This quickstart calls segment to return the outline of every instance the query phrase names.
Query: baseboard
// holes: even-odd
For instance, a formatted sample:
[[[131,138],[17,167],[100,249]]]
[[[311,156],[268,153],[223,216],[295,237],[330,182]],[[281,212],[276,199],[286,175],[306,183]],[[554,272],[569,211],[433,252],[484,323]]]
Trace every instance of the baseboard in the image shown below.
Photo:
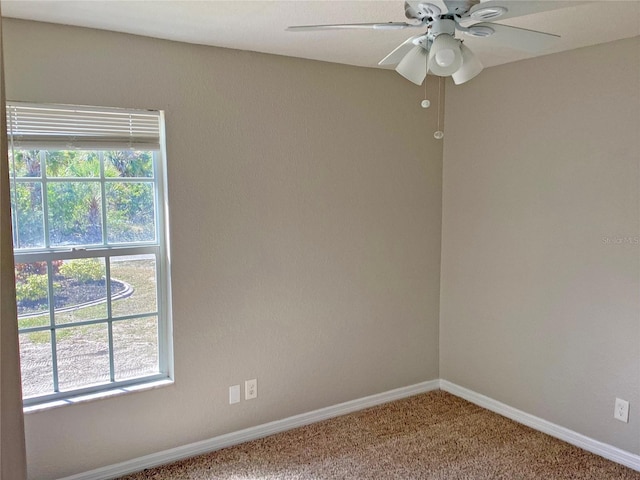
[[[198,442],[152,454],[127,461],[66,477],[59,480],[107,480],[190,457],[210,452],[317,422],[422,393],[440,389],[440,380],[433,380],[388,391],[309,412],[234,432],[222,435]]]
[[[433,390],[441,389],[503,416],[610,460],[640,472],[640,456],[598,441],[525,412],[445,380],[432,380],[354,400],[219,436],[108,466],[66,477],[59,480],[108,480],[139,471],[246,442],[349,413]]]
[[[483,395],[445,380],[440,380],[440,389],[462,398],[486,409],[494,412],[537,430],[615,462],[636,470],[640,472],[640,456],[596,440],[529,414]]]

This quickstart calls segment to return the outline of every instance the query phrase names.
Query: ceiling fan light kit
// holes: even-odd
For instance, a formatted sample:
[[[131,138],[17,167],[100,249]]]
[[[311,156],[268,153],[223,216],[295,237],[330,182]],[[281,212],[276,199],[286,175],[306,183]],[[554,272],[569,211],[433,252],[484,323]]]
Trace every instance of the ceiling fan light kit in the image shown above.
[[[396,71],[406,79],[418,85],[423,83],[428,72],[441,77],[451,76],[456,86],[475,78],[484,69],[480,59],[460,40],[456,37],[456,33],[495,44],[501,44],[514,49],[534,53],[544,50],[553,44],[559,37],[557,35],[487,22],[498,19],[502,20],[539,12],[539,5],[529,12],[526,1],[511,11],[505,6],[506,0],[430,0],[426,2],[407,0],[405,4],[406,22],[367,23],[327,25],[311,25],[288,27],[288,31],[303,31],[345,29],[349,28],[383,30],[413,28],[422,28],[424,33],[408,38],[380,61],[379,65],[396,65]],[[442,138],[443,132],[438,128],[434,138]],[[420,105],[428,109],[429,103],[426,99]]]
[[[529,11],[525,1],[517,8],[511,11],[504,5],[508,0],[436,0],[422,1],[406,0],[404,9],[407,22],[394,22],[293,26],[286,30],[299,31],[345,29],[349,28],[383,30],[413,28],[423,28],[423,34],[414,36],[405,41],[379,62],[379,65],[397,65],[396,71],[411,82],[421,85],[426,77],[427,71],[439,76],[451,76],[456,84],[465,83],[480,73],[483,67],[479,58],[456,37],[457,33],[478,39],[489,38],[492,43],[501,43],[511,48],[534,53],[549,47],[559,37],[552,34],[486,22],[498,19],[502,20],[539,12],[539,4]]]

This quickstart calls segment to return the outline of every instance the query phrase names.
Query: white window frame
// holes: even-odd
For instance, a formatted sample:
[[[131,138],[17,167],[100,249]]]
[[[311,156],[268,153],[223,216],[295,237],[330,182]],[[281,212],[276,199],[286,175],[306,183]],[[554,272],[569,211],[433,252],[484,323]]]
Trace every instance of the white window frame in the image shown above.
[[[45,246],[40,248],[14,248],[14,259],[16,263],[46,262],[48,275],[49,325],[18,329],[20,334],[49,330],[51,337],[53,387],[54,393],[27,398],[22,403],[27,407],[89,395],[94,398],[102,392],[106,394],[129,387],[173,379],[173,363],[169,251],[166,162],[164,139],[164,115],[162,111],[125,110],[112,108],[30,104],[19,102],[7,102],[7,122],[10,150],[42,150],[40,159],[41,171],[39,177],[18,177],[14,174],[9,180],[13,183],[39,182],[42,186],[42,209]],[[110,258],[125,255],[155,255],[157,311],[113,317],[111,301],[107,300],[107,314],[105,318],[56,324],[54,316],[54,286],[52,261],[92,258],[104,259],[106,279],[110,279]],[[48,225],[47,186],[49,182],[99,182],[101,191],[102,231],[102,244],[81,245],[70,247],[51,245]],[[110,378],[108,382],[70,390],[59,391],[56,349],[56,333],[62,329],[94,324],[106,324],[108,331],[108,349]],[[108,243],[105,186],[112,182],[138,182],[153,183],[155,195],[155,240],[123,243]],[[115,379],[114,350],[112,327],[115,322],[157,316],[158,328],[158,373],[120,381]],[[47,150],[66,150],[79,149],[100,152],[100,177],[47,178],[43,151]],[[103,151],[132,149],[153,151],[153,177],[105,177]],[[75,114],[84,118],[98,115],[142,117],[152,116],[157,118],[157,127],[134,128],[102,132],[99,118],[89,130],[84,124],[78,129],[60,134],[56,127],[59,113],[73,119]],[[16,124],[16,111],[20,109],[51,109],[55,118],[50,132],[41,128],[23,132]],[[111,286],[108,280],[106,286],[107,299],[111,299]],[[17,219],[13,218],[13,228],[18,228]],[[80,136],[88,130],[91,136]],[[43,125],[53,123],[47,120]]]

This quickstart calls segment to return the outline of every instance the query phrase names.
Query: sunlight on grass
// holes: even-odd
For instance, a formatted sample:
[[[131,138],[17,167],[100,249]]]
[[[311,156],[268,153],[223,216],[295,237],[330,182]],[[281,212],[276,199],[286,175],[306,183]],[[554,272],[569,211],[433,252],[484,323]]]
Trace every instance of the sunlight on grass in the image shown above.
[[[86,320],[103,319],[107,316],[106,302],[101,304],[93,306],[80,308],[65,312],[55,311],[55,320],[56,324],[62,324],[82,321]]]
[[[50,320],[48,313],[34,317],[18,318],[18,328],[21,329],[44,326],[49,325]]]
[[[140,259],[121,261],[124,257],[113,257],[111,261],[111,277],[125,282],[134,287],[134,291],[131,296],[117,300],[112,303],[112,317],[148,313],[152,313],[157,310],[156,291],[156,274],[155,257],[151,254]]]

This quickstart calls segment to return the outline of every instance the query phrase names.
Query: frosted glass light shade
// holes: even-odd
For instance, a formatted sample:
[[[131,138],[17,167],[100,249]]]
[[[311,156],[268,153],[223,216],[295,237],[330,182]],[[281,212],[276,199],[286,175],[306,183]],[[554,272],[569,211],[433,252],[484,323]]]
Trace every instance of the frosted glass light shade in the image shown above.
[[[449,34],[440,34],[434,40],[429,53],[429,57],[428,61],[429,69],[433,74],[440,76],[447,76],[451,75],[459,69],[462,65],[461,43]]]
[[[479,74],[483,70],[483,66],[473,52],[462,43],[460,47],[463,62],[461,67],[451,75],[454,81],[457,85],[467,82]]]
[[[396,67],[396,71],[408,80],[418,85],[422,84],[427,74],[427,52],[422,46],[417,45],[406,55]]]

